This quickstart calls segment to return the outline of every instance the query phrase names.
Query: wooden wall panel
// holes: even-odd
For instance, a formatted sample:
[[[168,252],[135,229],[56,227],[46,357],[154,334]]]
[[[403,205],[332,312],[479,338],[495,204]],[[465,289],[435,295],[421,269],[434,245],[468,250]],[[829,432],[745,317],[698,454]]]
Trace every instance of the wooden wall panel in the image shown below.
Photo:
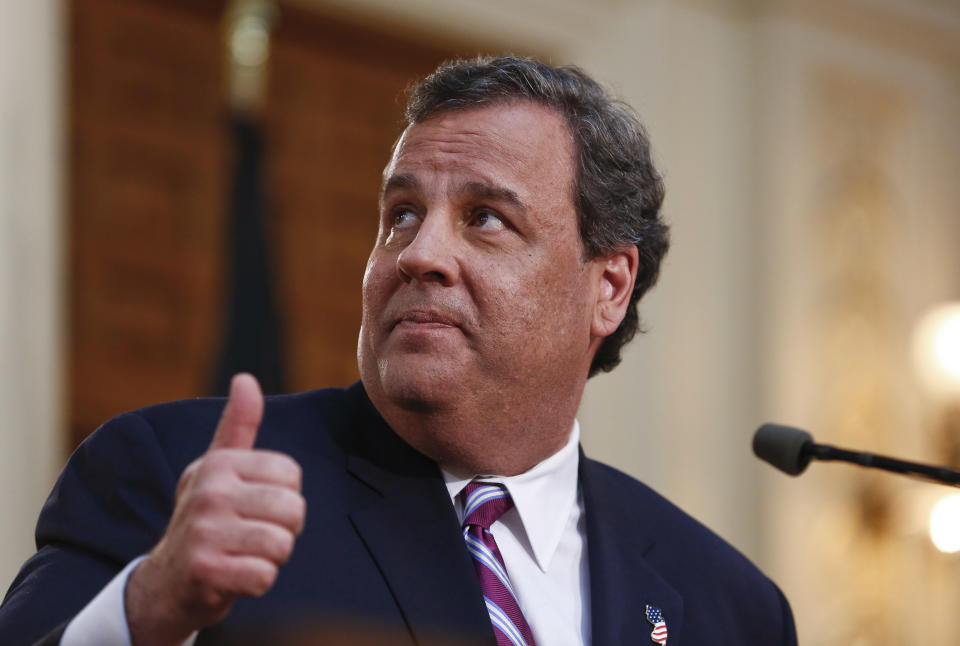
[[[165,0],[71,0],[71,28],[70,366],[69,406],[73,439],[76,443],[106,419],[122,411],[160,401],[207,394],[222,328],[224,250],[230,155],[223,85],[221,19],[224,2]],[[391,144],[401,130],[402,88],[453,52],[403,40],[383,32],[281,5],[281,20],[273,38],[268,98],[264,112],[270,218],[279,300],[287,347],[288,383],[292,391],[351,382],[356,377],[355,346],[360,317],[360,285],[365,260],[376,234],[376,193]]]
[[[219,242],[223,225],[225,164],[220,82],[220,50],[215,12],[181,11],[159,3],[124,0],[74,1],[71,16],[71,182],[70,403],[71,428],[77,441],[111,415],[130,407],[194,393],[203,386],[210,359],[207,348],[214,342],[218,304],[211,297],[219,287]]]

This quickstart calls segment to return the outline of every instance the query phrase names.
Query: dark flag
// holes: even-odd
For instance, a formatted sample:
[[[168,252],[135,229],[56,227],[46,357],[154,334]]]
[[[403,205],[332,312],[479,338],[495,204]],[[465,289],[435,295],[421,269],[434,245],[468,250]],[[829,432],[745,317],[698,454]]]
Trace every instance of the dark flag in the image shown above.
[[[277,301],[273,286],[268,233],[267,198],[262,176],[263,158],[262,133],[253,118],[236,115],[232,117],[231,129],[234,153],[231,194],[229,198],[230,210],[228,215],[229,245],[226,256],[226,313],[223,338],[213,380],[213,394],[227,395],[231,376],[240,371],[250,372],[258,379],[265,394],[285,391],[283,348]]]

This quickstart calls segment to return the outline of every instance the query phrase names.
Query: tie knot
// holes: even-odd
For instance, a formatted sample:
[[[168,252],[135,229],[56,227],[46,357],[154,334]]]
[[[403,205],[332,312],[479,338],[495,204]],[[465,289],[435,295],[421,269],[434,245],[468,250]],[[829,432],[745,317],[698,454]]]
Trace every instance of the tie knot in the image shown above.
[[[503,515],[512,505],[512,500],[503,485],[492,483],[470,482],[463,491],[464,511],[464,526],[474,525],[486,530]]]

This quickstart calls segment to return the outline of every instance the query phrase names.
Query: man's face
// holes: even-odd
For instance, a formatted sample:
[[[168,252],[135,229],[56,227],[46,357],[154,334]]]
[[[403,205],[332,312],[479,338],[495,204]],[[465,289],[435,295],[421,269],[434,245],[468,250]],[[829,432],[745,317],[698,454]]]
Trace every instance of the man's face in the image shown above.
[[[574,172],[573,140],[563,119],[550,109],[528,102],[515,103],[441,114],[406,129],[384,173],[378,238],[367,265],[363,286],[363,319],[359,344],[359,362],[363,383],[381,412],[393,406],[409,411],[462,411],[466,414],[529,414],[531,399],[554,408],[560,403],[575,410],[596,343],[590,334],[599,263],[584,262],[572,196]],[[404,438],[430,455],[427,440]]]

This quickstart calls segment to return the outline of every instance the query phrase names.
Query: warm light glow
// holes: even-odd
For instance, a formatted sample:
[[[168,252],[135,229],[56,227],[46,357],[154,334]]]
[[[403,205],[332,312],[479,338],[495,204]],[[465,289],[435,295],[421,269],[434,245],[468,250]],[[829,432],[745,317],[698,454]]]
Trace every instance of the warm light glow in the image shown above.
[[[960,303],[952,303],[939,306],[929,311],[917,325],[914,342],[914,353],[919,375],[927,388],[932,394],[943,397],[960,397]]]
[[[938,361],[948,373],[955,377],[960,378],[960,314],[944,321],[937,333],[935,340],[935,349]]]
[[[952,494],[940,499],[934,506],[930,514],[929,530],[931,539],[940,552],[951,553],[960,551],[960,494]]]

